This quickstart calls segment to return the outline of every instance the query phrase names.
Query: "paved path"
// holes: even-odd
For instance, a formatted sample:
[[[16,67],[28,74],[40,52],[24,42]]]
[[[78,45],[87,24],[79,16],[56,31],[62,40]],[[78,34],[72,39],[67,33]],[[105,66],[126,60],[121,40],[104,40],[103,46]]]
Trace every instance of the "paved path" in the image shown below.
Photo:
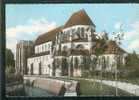
[[[139,85],[136,85],[129,83],[117,81],[118,82],[114,81],[106,80],[102,80],[102,83],[113,87],[116,87],[129,93],[133,94],[137,96],[139,96]],[[84,79],[89,81],[91,81],[89,80],[97,82],[101,82],[101,80],[93,79]]]

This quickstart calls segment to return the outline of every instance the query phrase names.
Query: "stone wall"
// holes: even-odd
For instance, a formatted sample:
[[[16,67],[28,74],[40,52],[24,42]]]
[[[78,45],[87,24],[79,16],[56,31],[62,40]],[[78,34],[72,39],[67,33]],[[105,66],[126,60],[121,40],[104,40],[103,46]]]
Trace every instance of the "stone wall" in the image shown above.
[[[29,85],[33,87],[35,87],[43,89],[55,94],[56,95],[60,96],[58,95],[64,96],[64,95],[67,91],[70,92],[77,92],[78,90],[77,86],[78,88],[79,86],[77,85],[79,85],[77,81],[69,80],[63,80],[45,77],[33,76],[24,76],[24,84]]]

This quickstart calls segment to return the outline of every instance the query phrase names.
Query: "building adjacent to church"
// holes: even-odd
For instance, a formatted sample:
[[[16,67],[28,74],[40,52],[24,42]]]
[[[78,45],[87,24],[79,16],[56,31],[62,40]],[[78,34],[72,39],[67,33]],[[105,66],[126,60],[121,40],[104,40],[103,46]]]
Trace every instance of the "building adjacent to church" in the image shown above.
[[[33,42],[31,41],[21,40],[20,42],[16,44],[16,60],[15,65],[16,69],[16,73],[18,73],[23,74],[21,75],[27,74],[27,58],[31,56],[33,53]]]
[[[34,47],[33,45],[34,53],[27,59],[27,73],[25,74],[34,75],[38,75],[59,76],[83,76],[87,73],[89,73],[95,71],[93,70],[98,71],[102,70],[108,72],[114,72],[119,64],[124,65],[125,63],[125,56],[124,56],[126,53],[123,49],[119,47],[115,41],[111,40],[109,40],[106,32],[103,32],[100,34],[96,32],[96,27],[95,25],[84,10],[80,10],[80,11],[73,13],[67,22],[62,26],[56,28],[50,31],[39,36],[38,37],[34,42]]]

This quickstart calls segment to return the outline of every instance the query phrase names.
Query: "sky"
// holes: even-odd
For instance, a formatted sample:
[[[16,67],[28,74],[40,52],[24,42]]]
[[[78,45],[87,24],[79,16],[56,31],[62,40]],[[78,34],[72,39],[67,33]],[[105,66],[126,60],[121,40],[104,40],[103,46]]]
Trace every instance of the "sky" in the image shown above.
[[[91,19],[96,26],[96,32],[101,32],[105,30],[111,38],[113,32],[120,32],[120,26],[122,27],[124,34],[124,38],[122,41],[121,47],[128,52],[133,52],[134,49],[138,54],[139,52],[139,4],[7,4],[6,7],[6,47],[11,49],[14,54],[15,54],[16,50],[16,43],[20,41],[21,40],[35,40],[39,35],[51,30],[59,26],[64,25],[69,18],[72,14],[73,13],[78,11],[82,9],[84,9]]]

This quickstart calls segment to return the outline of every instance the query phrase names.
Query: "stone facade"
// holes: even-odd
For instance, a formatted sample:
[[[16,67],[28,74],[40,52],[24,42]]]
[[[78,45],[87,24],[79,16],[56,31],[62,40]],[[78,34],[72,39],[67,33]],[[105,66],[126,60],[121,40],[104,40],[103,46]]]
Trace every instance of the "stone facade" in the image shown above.
[[[23,40],[19,42],[16,46],[16,65],[15,63],[16,69],[16,73],[18,73],[23,74],[21,75],[27,74],[28,71],[27,66],[27,58],[33,54],[33,42],[31,41],[25,41]]]

